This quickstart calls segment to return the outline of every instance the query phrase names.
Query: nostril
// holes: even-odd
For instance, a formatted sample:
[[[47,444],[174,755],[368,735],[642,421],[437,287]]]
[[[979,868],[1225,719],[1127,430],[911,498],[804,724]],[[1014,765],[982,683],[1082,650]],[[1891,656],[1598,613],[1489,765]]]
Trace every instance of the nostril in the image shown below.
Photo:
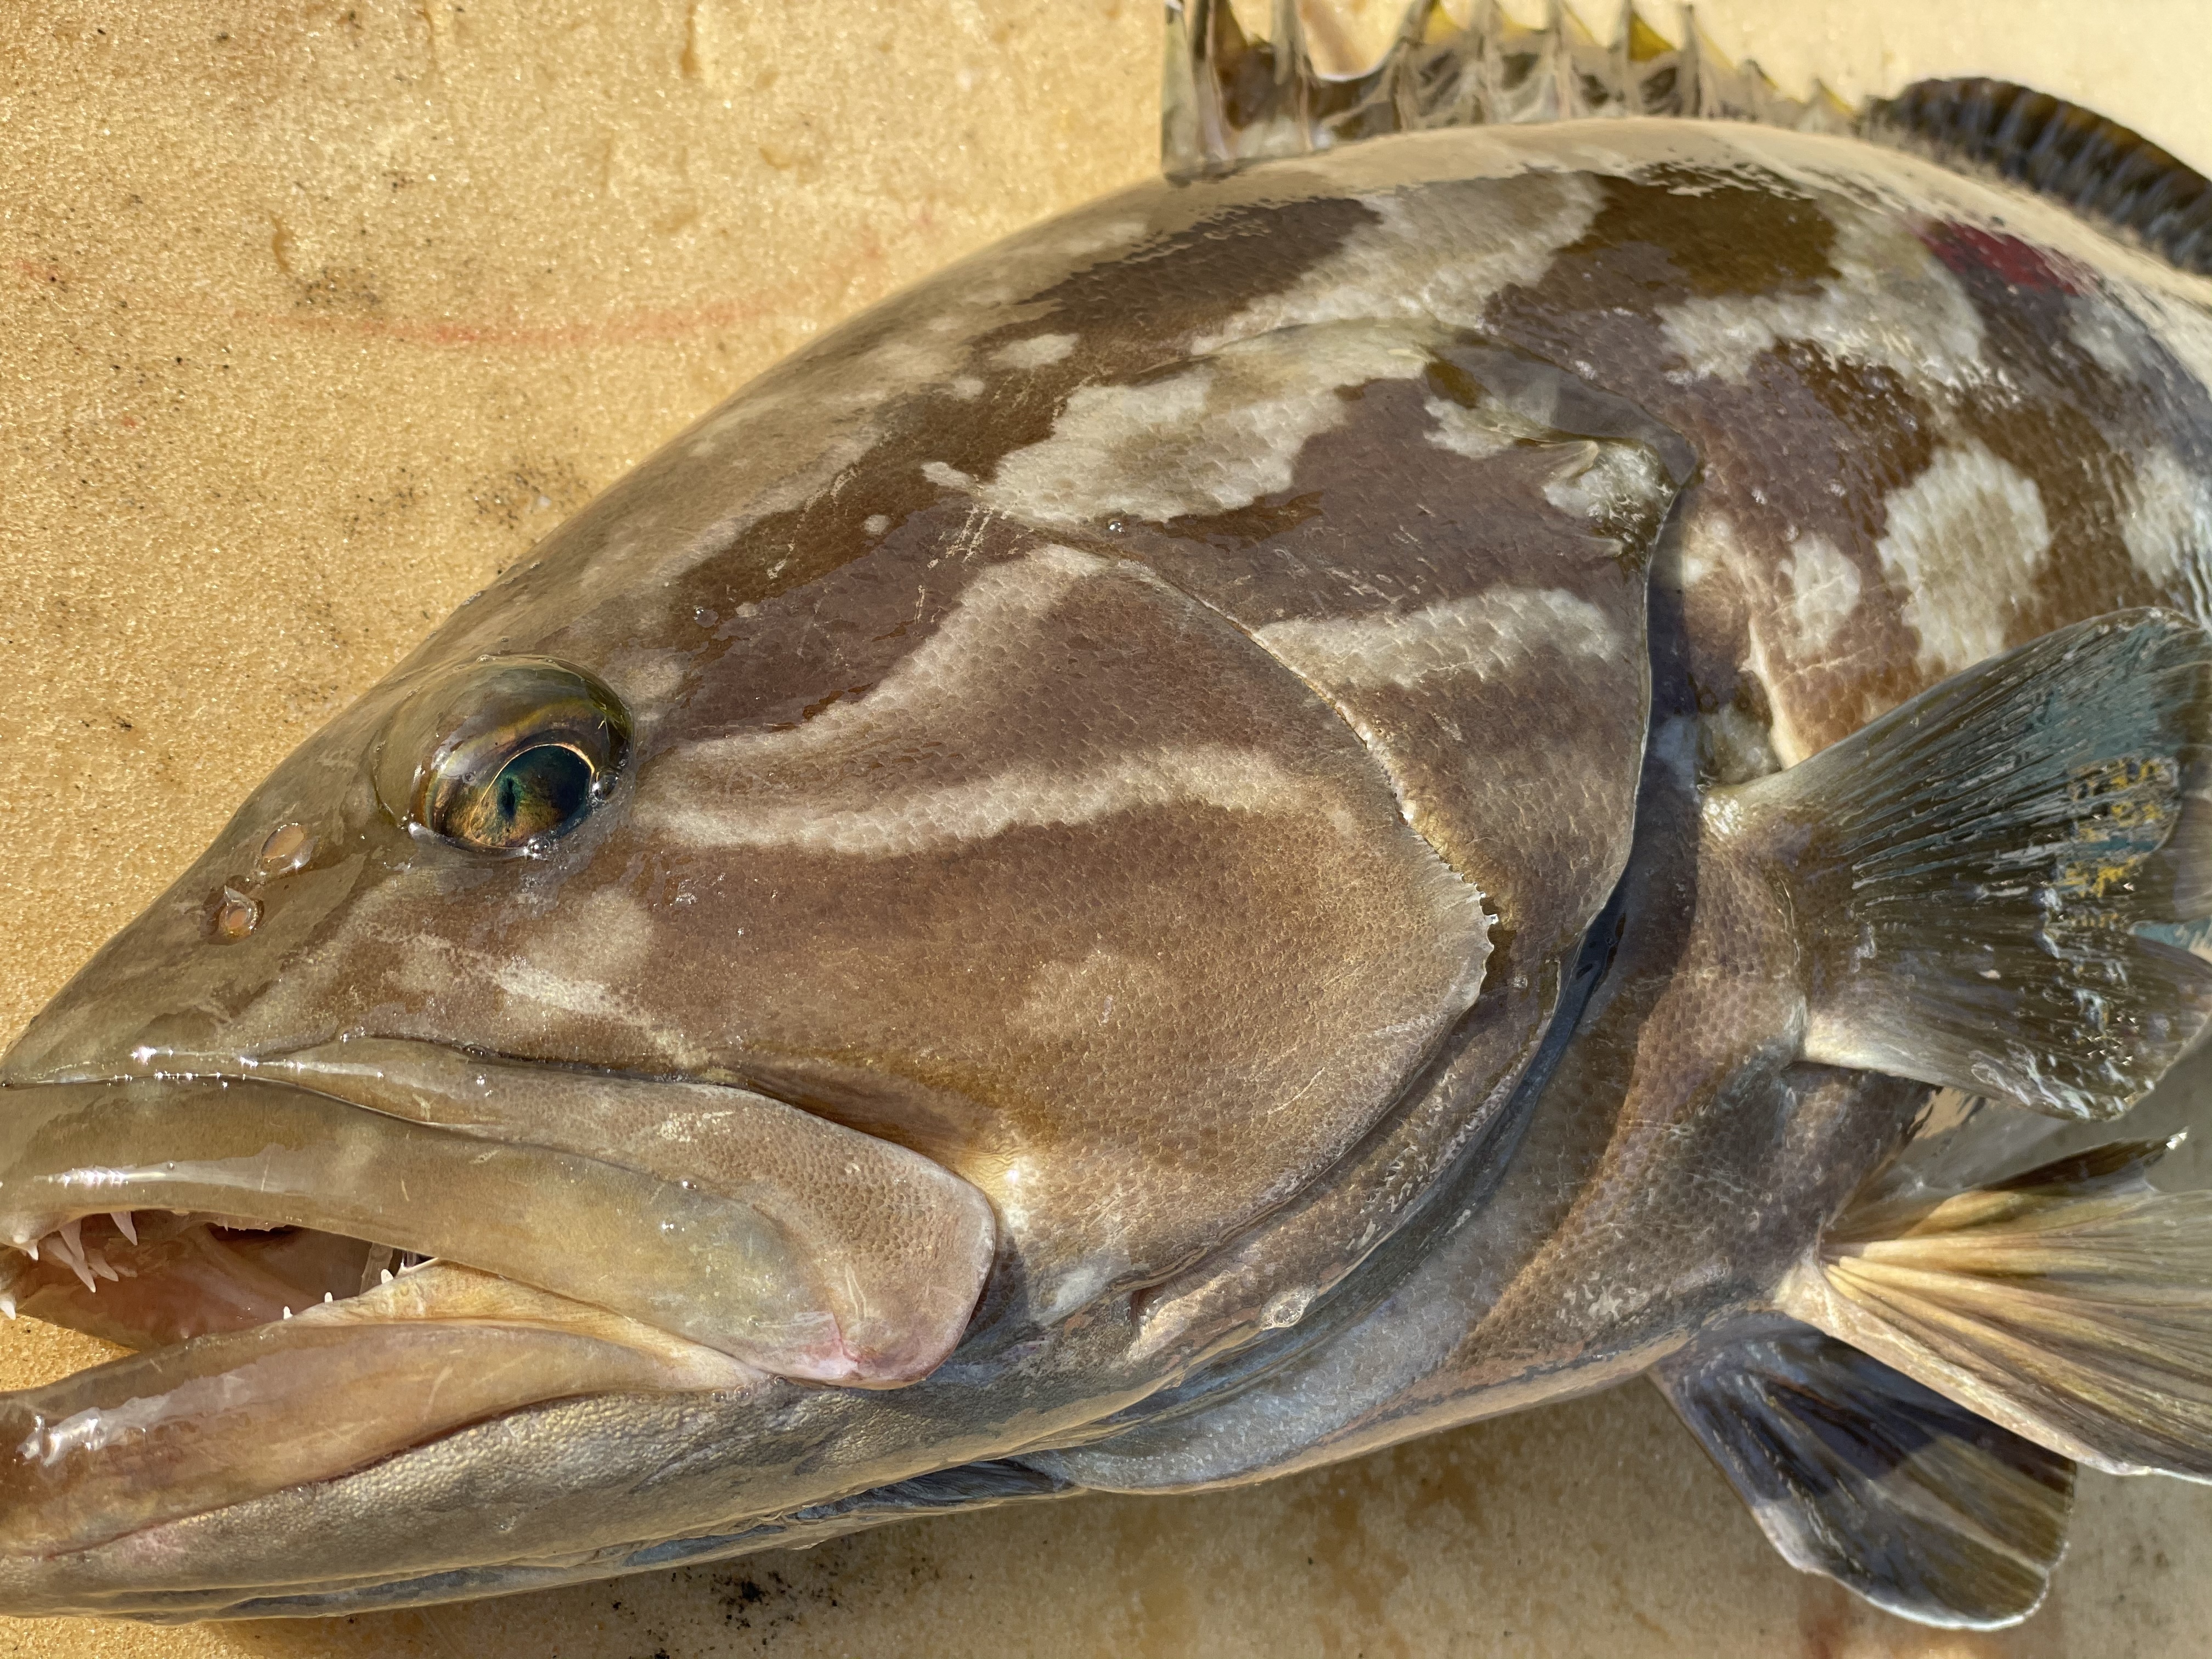
[[[255,899],[227,885],[214,912],[213,925],[217,936],[228,939],[242,939],[251,933],[259,920],[261,906]]]

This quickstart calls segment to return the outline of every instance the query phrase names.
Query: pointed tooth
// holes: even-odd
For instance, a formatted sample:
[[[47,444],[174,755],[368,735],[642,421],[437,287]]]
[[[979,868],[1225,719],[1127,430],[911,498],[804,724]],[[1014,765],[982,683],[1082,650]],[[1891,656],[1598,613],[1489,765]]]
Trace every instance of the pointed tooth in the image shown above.
[[[138,1238],[132,1212],[126,1209],[109,1212],[111,1219],[118,1229],[133,1246],[137,1245]]]
[[[327,1304],[334,1302],[334,1297],[333,1293],[326,1290],[323,1297],[324,1303]]]
[[[15,1299],[12,1293],[0,1291],[0,1314],[4,1314],[6,1318],[12,1320],[17,1317],[17,1308]]]
[[[109,1264],[101,1250],[95,1247],[85,1251],[87,1265],[95,1274],[109,1282],[118,1282],[119,1276],[114,1268]]]
[[[292,1309],[288,1305],[282,1308],[282,1319],[289,1320],[294,1316]]]
[[[85,1262],[79,1260],[69,1260],[67,1264],[89,1292],[96,1294],[98,1282]]]
[[[57,1232],[57,1253],[82,1277],[86,1263],[84,1249],[81,1236],[81,1219],[73,1219],[63,1224]]]
[[[22,1247],[31,1260],[34,1262],[40,1261],[40,1240],[33,1240]]]
[[[394,1276],[392,1271],[387,1267],[381,1270],[380,1285],[387,1285],[392,1282]]]

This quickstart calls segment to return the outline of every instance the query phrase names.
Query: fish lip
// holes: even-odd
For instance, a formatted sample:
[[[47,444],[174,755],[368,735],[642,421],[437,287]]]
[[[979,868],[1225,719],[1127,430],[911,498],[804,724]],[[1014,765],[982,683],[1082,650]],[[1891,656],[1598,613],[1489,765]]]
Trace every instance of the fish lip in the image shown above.
[[[733,1084],[498,1058],[419,1039],[354,1036],[252,1055],[137,1050],[122,1060],[58,1064],[0,1083],[0,1240],[25,1243],[72,1215],[126,1208],[179,1208],[338,1234],[464,1262],[520,1284],[604,1307],[787,1377],[865,1388],[904,1386],[934,1370],[963,1336],[997,1251],[997,1217],[980,1189],[925,1156]],[[204,1194],[182,1204],[129,1194],[130,1182],[167,1179],[132,1157],[155,1145],[183,1144],[162,1170],[197,1171],[191,1133],[169,1127],[166,1101],[228,1091],[233,1115],[269,1111],[285,1132],[280,1194],[264,1171],[225,1201]],[[78,1123],[61,1154],[37,1144],[42,1114],[99,1106],[135,1129],[115,1152]],[[895,1199],[910,1237],[888,1245],[866,1205],[871,1194]],[[398,1199],[332,1185],[340,1171],[355,1184],[396,1171]],[[501,1201],[469,1214],[453,1194],[481,1190]],[[404,1228],[434,1214],[443,1243]],[[534,1190],[540,1185],[568,1194],[566,1213]],[[64,1172],[40,1187],[39,1170]]]

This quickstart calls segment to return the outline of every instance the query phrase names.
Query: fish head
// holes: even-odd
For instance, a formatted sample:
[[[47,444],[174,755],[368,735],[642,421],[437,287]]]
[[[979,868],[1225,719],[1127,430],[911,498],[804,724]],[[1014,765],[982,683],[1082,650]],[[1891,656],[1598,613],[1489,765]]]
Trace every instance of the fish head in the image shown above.
[[[1227,199],[1139,191],[879,307],[743,392],[570,521],[276,769],[184,877],[80,971],[0,1063],[0,1230],[16,1304],[143,1352],[5,1403],[20,1452],[0,1483],[0,1592],[16,1606],[190,1613],[310,1595],[339,1606],[446,1573],[453,1594],[607,1565],[612,1547],[726,1528],[1002,1451],[1137,1398],[1170,1369],[1127,1365],[1140,1295],[1296,1210],[1427,1086],[1480,1006],[1518,1007],[1503,1049],[1523,1055],[1547,1005],[1532,987],[1603,897],[1624,856],[1644,718],[1644,562],[1685,469],[1618,410],[1558,429],[1568,378],[1402,321],[1296,324],[1222,342],[1096,293],[1207,257]],[[1412,443],[1449,519],[1449,570],[1409,531],[1393,542],[1372,467]],[[1517,988],[1501,1003],[1484,985],[1510,935]],[[1368,1240],[1328,1236],[1322,1253],[1347,1266]],[[1056,1419],[1023,1390],[1050,1371]],[[1072,313],[1121,319],[1085,343]]]

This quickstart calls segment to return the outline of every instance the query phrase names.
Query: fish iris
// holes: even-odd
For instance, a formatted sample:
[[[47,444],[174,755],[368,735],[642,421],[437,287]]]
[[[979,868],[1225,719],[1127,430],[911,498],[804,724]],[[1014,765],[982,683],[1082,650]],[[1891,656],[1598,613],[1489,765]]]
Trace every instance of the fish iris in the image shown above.
[[[541,743],[515,756],[486,784],[469,791],[449,805],[443,831],[453,839],[479,847],[507,849],[559,835],[574,825],[589,808],[594,771],[586,757],[564,745]]]

